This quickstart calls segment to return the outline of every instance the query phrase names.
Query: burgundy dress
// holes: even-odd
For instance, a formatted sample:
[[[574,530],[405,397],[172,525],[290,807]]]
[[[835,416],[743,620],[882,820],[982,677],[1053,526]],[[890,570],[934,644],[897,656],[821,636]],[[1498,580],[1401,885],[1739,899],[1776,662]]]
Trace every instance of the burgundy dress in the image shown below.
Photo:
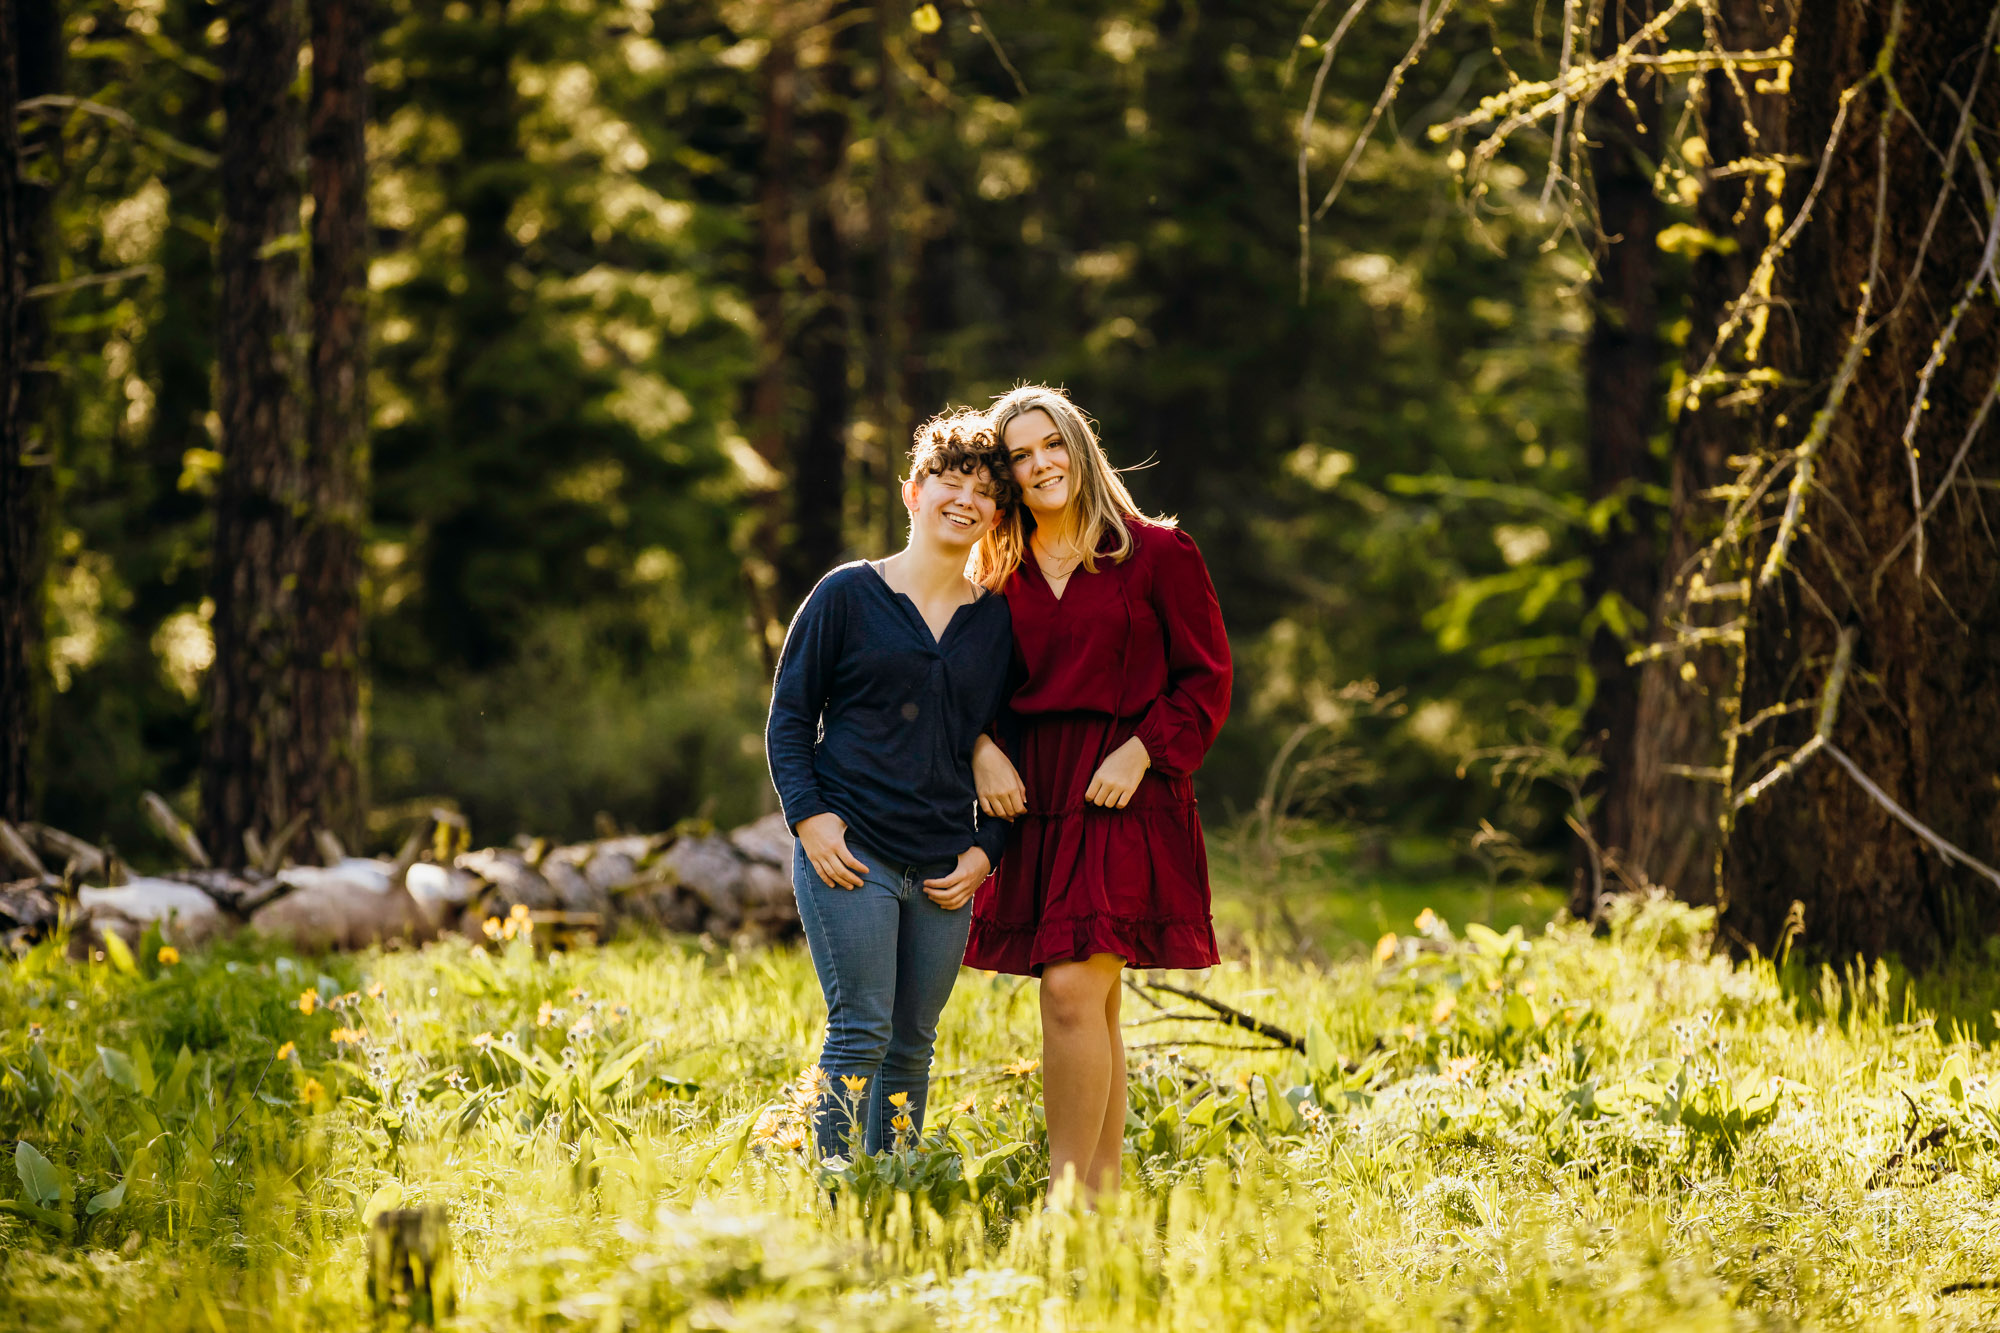
[[[1012,756],[1026,789],[1027,810],[997,871],[976,893],[966,965],[1035,976],[1049,963],[1114,953],[1136,967],[1199,968],[1217,963],[1205,850],[1191,779],[1227,716],[1232,674],[1229,648],[1213,584],[1194,542],[1179,530],[1131,520],[1136,549],[1122,565],[1101,557],[1095,573],[1078,566],[1058,600],[1031,555],[1003,587],[1013,620],[1018,688],[1010,703],[1021,724]],[[1126,808],[1108,809],[1086,803],[1085,792],[1102,759],[1136,734],[1152,761]]]

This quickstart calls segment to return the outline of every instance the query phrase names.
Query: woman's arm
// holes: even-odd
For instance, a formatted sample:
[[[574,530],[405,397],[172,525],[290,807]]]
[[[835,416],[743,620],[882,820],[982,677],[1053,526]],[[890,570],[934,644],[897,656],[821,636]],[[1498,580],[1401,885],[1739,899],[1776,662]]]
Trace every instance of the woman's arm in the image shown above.
[[[1025,788],[1017,769],[1001,746],[989,735],[982,733],[975,743],[972,762],[979,807],[982,813],[996,820],[1012,819],[1026,813]]]
[[[868,868],[852,855],[845,841],[846,821],[827,805],[817,783],[813,759],[844,636],[844,602],[837,589],[828,589],[823,581],[799,609],[787,634],[774,683],[766,734],[767,763],[785,815],[814,869],[826,883],[849,890],[860,887]]]
[[[1136,727],[1135,738],[1143,745],[1152,767],[1173,778],[1188,775],[1198,768],[1220,730],[1228,713],[1233,672],[1230,648],[1212,581],[1194,541],[1177,529],[1162,533],[1150,600],[1160,620],[1167,650],[1167,686]]]
[[[765,738],[768,767],[788,825],[795,830],[802,821],[830,811],[818,786],[814,765],[814,754],[844,635],[843,598],[822,582],[799,608],[787,633],[774,682]]]

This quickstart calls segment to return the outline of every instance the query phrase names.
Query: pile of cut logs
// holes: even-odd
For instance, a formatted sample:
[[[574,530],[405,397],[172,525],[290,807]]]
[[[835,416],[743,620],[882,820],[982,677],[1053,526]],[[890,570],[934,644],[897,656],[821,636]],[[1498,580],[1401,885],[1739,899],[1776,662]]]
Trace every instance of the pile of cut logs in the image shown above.
[[[522,836],[513,846],[473,849],[462,818],[436,809],[409,835],[395,859],[352,857],[328,834],[312,839],[319,864],[296,863],[287,855],[301,828],[295,823],[267,843],[246,838],[248,869],[219,870],[194,834],[160,797],[148,792],[143,805],[149,820],[178,852],[185,869],[137,877],[103,849],[48,825],[0,823],[0,950],[16,957],[69,922],[71,951],[84,956],[110,931],[135,946],[151,926],[176,945],[195,944],[242,927],[308,949],[355,948],[395,941],[422,942],[449,931],[480,939],[532,922],[540,940],[604,939],[633,924],[730,940],[779,941],[799,932],[790,879],[793,839],[781,816],[773,815],[726,833],[688,826],[669,833],[624,835],[565,846]]]

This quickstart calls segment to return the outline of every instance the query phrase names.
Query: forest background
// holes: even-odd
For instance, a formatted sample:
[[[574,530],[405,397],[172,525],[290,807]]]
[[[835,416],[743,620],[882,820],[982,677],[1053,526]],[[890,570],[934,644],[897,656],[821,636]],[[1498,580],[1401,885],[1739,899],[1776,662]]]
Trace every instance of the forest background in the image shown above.
[[[1819,171],[1830,236],[1868,235],[1837,207],[1877,184],[1866,139],[1840,140],[1873,52],[1905,31],[1907,132],[1884,112],[1880,145],[1958,202],[1941,228],[1922,187],[1894,190],[1894,248],[1979,297],[1959,345],[1990,343],[1986,117],[1991,18],[1977,5],[1919,29],[1884,4],[1800,17],[1815,78],[1793,85],[1790,11],[1768,3],[1575,5],[1084,0],[991,6],[838,0],[404,0],[318,5],[285,36],[264,4],[12,0],[24,201],[20,502],[36,515],[33,547],[11,556],[35,654],[10,704],[14,812],[152,855],[137,794],[158,789],[226,849],[269,813],[203,792],[203,773],[283,761],[217,753],[218,669],[257,671],[256,627],[228,629],[218,666],[217,598],[268,516],[229,464],[230,395],[286,448],[348,437],[328,563],[266,573],[277,592],[351,561],[356,632],[314,660],[352,682],[365,731],[324,821],[373,848],[442,799],[490,836],[745,818],[770,807],[759,736],[772,658],[788,616],[826,567],[900,544],[895,478],[914,423],[1030,379],[1064,385],[1095,417],[1144,508],[1177,516],[1210,559],[1240,665],[1233,718],[1200,780],[1211,825],[1269,815],[1347,821],[1357,856],[1441,845],[1499,875],[1573,879],[1585,913],[1599,890],[1654,882],[1709,902],[1731,803],[1815,731],[1812,711],[1847,682],[1851,633],[1720,665],[1691,648],[1744,637],[1701,609],[1793,539],[1785,486],[1730,471],[1748,457],[1810,462],[1819,446],[1759,385],[1841,396],[1854,372],[1794,317],[1765,379],[1754,346],[1714,376],[1755,419],[1696,409],[1718,322]],[[1870,812],[1854,837],[1896,847],[1870,874],[1904,883],[1821,935],[1838,947],[1930,949],[1980,916],[1976,870],[1902,871],[1931,854],[1876,802],[1797,783],[1802,812],[1770,837],[1780,856],[1842,799]],[[350,124],[365,126],[363,245],[366,297],[323,286],[340,103],[313,93],[328,22],[348,24]],[[1983,866],[2000,832],[1985,752],[1964,737],[1950,762],[1878,775]],[[1486,133],[1480,101],[1582,67],[1577,35],[1605,61],[1575,101]],[[1992,543],[1964,547],[1950,598],[1974,663],[1995,634]],[[293,271],[266,334],[228,323],[232,235],[243,272]],[[343,299],[363,314],[365,379],[334,395],[315,359]],[[1814,876],[1750,868],[1766,891],[1734,938],[1771,944]],[[1935,382],[1947,427],[1973,416],[1961,496],[1994,446],[1956,360]],[[1645,671],[1704,700],[1671,749],[1641,717]],[[1749,552],[1687,583],[1690,561],[1749,494]],[[1730,726],[1769,704],[1783,742],[1738,754]],[[1877,269],[1819,291],[1841,328]],[[1952,765],[1973,776],[1947,807],[1917,798]],[[1911,401],[1917,367],[1898,364],[1895,383],[1854,392]],[[1872,690],[1895,677],[1885,656],[1854,672]],[[257,241],[242,199],[281,219]],[[335,398],[362,426],[340,438]]]

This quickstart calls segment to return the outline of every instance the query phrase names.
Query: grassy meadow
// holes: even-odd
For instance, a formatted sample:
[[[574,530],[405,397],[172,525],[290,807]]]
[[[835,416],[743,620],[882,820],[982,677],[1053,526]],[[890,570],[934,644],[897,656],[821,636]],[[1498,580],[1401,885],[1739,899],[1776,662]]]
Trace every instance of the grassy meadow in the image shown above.
[[[1305,1037],[1306,1052],[1263,1049],[1166,996],[1160,1010],[1127,994],[1134,1100],[1125,1195],[1099,1216],[1043,1212],[1033,983],[966,973],[944,1019],[931,1129],[921,1144],[817,1176],[800,1155],[799,1081],[815,1050],[821,1003],[805,954],[651,938],[550,954],[526,938],[314,960],[241,943],[180,957],[155,947],[76,965],[48,946],[0,973],[0,1324],[27,1329],[349,1329],[365,1326],[364,1223],[383,1206],[442,1201],[453,1218],[462,1329],[1243,1329],[1991,1327],[2000,1309],[2000,1062],[1954,1021],[1924,1013],[1889,972],[1806,975],[1709,955],[1704,914],[1665,904],[1632,911],[1601,937],[1564,923],[1499,931],[1427,918],[1324,963],[1249,945],[1192,985]]]

